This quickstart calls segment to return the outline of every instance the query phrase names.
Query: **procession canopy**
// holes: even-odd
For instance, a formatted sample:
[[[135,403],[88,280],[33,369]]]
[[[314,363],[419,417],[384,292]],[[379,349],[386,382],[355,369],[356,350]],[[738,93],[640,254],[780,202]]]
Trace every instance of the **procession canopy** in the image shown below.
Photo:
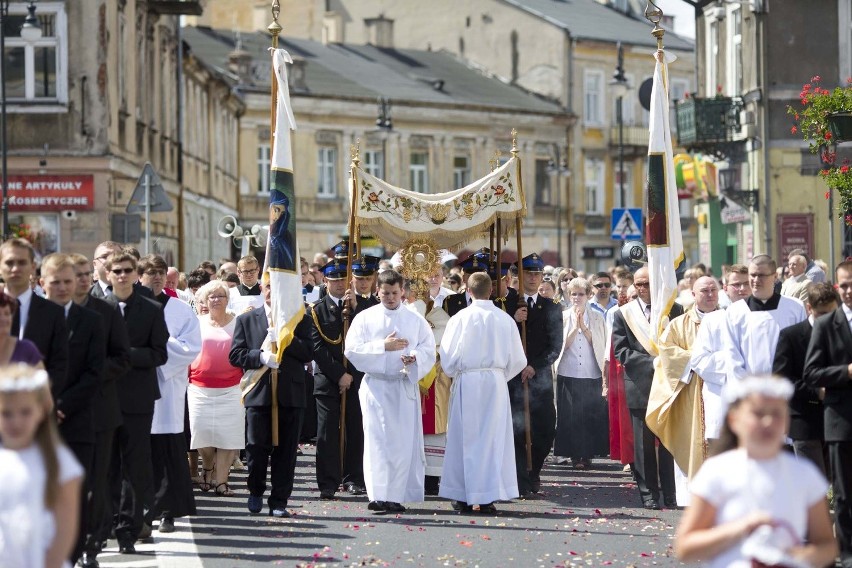
[[[424,194],[396,187],[365,172],[358,163],[353,161],[350,185],[350,202],[354,210],[350,218],[356,226],[349,226],[350,234],[367,231],[389,246],[401,248],[413,238],[427,236],[440,249],[456,251],[467,242],[487,235],[497,219],[510,220],[526,217],[526,201],[519,177],[520,161],[515,154],[507,162],[484,177],[463,188],[436,194]],[[515,230],[516,223],[502,223],[500,238],[505,238]]]

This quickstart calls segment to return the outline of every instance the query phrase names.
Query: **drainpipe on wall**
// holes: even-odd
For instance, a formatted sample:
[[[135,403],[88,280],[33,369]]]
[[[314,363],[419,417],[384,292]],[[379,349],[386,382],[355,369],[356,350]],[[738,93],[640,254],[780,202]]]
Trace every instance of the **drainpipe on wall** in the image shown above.
[[[773,241],[771,233],[772,229],[771,216],[772,218],[771,203],[769,156],[769,106],[770,102],[768,80],[767,61],[766,14],[763,10],[760,14],[755,14],[758,19],[758,32],[760,36],[758,43],[761,53],[760,62],[761,68],[760,72],[761,88],[762,126],[761,130],[763,162],[764,192],[764,202],[763,206],[764,218],[765,253],[774,257],[772,246]]]
[[[178,270],[185,270],[184,221],[184,197],[183,154],[183,118],[184,114],[183,103],[183,74],[182,70],[184,57],[182,41],[182,30],[180,19],[178,17],[176,34],[177,40],[176,90],[177,104],[177,179],[179,186],[179,194],[177,211],[178,239]]]

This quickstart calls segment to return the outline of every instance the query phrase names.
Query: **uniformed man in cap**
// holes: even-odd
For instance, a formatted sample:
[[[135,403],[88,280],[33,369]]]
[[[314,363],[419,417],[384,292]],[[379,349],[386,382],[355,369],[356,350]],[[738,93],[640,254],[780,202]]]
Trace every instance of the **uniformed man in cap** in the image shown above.
[[[334,258],[322,268],[328,293],[310,307],[310,313],[313,320],[313,339],[316,367],[314,378],[314,390],[317,412],[316,474],[321,499],[332,499],[342,482],[345,490],[354,495],[364,495],[363,460],[364,443],[361,410],[357,394],[363,374],[348,363],[343,363],[344,318],[351,318],[359,311],[375,304],[370,300],[358,301],[353,309],[354,295],[347,283],[347,260],[344,252],[344,259]],[[345,448],[342,470],[340,455],[340,430],[341,394],[348,392],[346,400]]]
[[[369,255],[361,255],[353,260],[352,267],[352,280],[351,287],[354,293],[350,295],[351,309],[359,311],[380,303],[379,298],[375,295],[376,275],[381,258]]]
[[[498,273],[496,262],[490,265],[488,271],[491,277],[493,286],[492,299],[495,305],[505,312],[512,314],[517,310],[518,294],[517,290],[508,286],[508,275],[513,263],[502,262]]]
[[[523,277],[520,283],[523,293],[519,295],[514,316],[524,339],[525,326],[525,347],[528,364],[521,373],[508,383],[513,419],[518,486],[521,498],[540,491],[540,473],[545,459],[550,451],[555,436],[555,414],[552,367],[562,348],[562,317],[560,307],[549,299],[539,296],[538,289],[542,281],[544,263],[539,255],[532,253],[522,259]],[[528,384],[529,392],[530,430],[532,463],[529,471],[526,455],[525,433],[524,383]]]
[[[493,261],[491,252],[486,248],[482,248],[472,254],[463,261],[456,264],[461,267],[463,272],[463,283],[466,287],[467,280],[471,274],[478,272],[486,272]],[[445,298],[443,305],[443,310],[451,317],[472,303],[473,299],[465,290],[450,295]]]
[[[339,242],[331,248],[331,260],[337,259],[338,261],[348,262],[348,241],[343,240]],[[317,282],[319,289],[319,299],[323,299],[323,298],[327,292],[327,288],[326,284]],[[319,270],[323,271],[324,267]],[[328,264],[324,265],[328,267]]]

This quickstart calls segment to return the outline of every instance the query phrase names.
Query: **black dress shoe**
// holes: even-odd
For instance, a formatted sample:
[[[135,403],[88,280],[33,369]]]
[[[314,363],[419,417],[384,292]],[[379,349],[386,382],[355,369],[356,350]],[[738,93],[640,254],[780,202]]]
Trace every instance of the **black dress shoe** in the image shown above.
[[[643,501],[643,508],[650,510],[660,510],[661,506],[657,500],[653,498],[650,498]]]
[[[323,500],[334,500],[335,498],[335,491],[333,490],[328,489],[324,489],[320,491],[320,499]]]
[[[541,485],[540,480],[534,480],[536,481],[531,481],[531,492],[537,495],[540,491],[540,487]]]
[[[135,543],[131,540],[124,541],[120,539],[118,543],[119,547],[119,554],[135,554],[136,550],[134,544]]]
[[[466,502],[453,500],[451,503],[452,508],[456,511],[461,512],[468,512],[472,510],[472,506],[468,505]]]
[[[357,496],[363,495],[366,493],[366,489],[364,487],[353,482],[347,482],[344,486],[344,488],[350,495]]]
[[[78,560],[77,564],[77,568],[99,568],[99,562],[97,561],[96,554],[84,552],[80,559]]]
[[[391,513],[401,513],[406,511],[406,508],[399,503],[391,502],[385,502],[385,511]]]
[[[481,514],[496,514],[497,510],[493,503],[492,503],[484,505],[480,505],[479,512]]]
[[[385,511],[387,504],[383,501],[370,501],[368,505],[368,510],[379,512]]]
[[[675,496],[668,496],[664,497],[664,503],[666,508],[674,509],[678,508],[677,500]]]
[[[143,541],[151,538],[152,534],[152,526],[148,523],[143,521],[141,530],[136,540]]]
[[[169,517],[163,517],[160,522],[158,528],[158,532],[163,533],[171,533],[175,532],[174,518]]]

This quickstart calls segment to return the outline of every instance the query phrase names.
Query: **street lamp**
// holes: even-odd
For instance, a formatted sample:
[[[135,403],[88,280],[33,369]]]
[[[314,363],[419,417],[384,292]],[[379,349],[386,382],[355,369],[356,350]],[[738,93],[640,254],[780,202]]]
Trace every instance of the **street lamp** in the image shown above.
[[[551,175],[557,174],[556,183],[556,191],[557,239],[557,252],[558,262],[562,264],[562,218],[561,205],[562,185],[561,180],[563,177],[568,178],[571,174],[571,170],[567,167],[567,162],[565,157],[560,158],[560,150],[558,145],[554,145],[555,155],[555,159],[550,160],[547,165],[547,173]]]
[[[2,165],[2,205],[2,240],[4,241],[10,236],[8,214],[8,178],[7,157],[8,153],[7,138],[7,111],[5,53],[5,32],[7,19],[9,15],[9,0],[0,0],[0,80],[2,84],[0,88],[0,125],[0,142],[2,142]],[[29,42],[39,39],[42,35],[42,31],[35,13],[36,8],[34,2],[31,0],[27,9],[28,14],[24,21],[20,31],[22,39]]]
[[[385,97],[380,97],[377,99],[378,109],[378,115],[376,121],[376,125],[382,134],[382,177],[387,180],[387,139],[389,134],[393,129],[393,125],[391,113],[391,104],[389,99]]]
[[[623,132],[623,99],[628,90],[628,86],[623,67],[624,59],[623,45],[618,41],[617,48],[617,66],[610,85],[616,98],[617,103],[616,108],[616,117],[618,126],[619,138],[619,179],[620,201],[621,207],[625,207],[626,199],[624,181],[624,155]]]

